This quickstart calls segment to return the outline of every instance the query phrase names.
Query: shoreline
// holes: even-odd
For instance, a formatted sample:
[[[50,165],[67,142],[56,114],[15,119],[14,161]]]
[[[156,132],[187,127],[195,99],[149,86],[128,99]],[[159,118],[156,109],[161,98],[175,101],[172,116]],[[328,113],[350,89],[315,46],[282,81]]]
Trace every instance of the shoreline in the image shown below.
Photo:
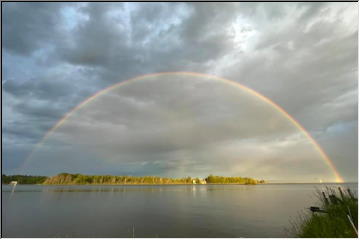
[[[143,183],[123,184],[16,184],[19,185],[29,185],[50,186],[136,186],[134,185],[141,186],[160,186],[164,185],[168,186],[179,185],[186,185],[186,186],[190,185],[194,186],[198,185],[202,186],[211,185],[244,185],[248,186],[265,185],[276,185],[297,184],[315,184],[319,185],[319,184],[323,185],[332,184],[358,184],[358,182],[343,182],[345,183],[329,182],[319,183],[315,182],[311,183],[312,182],[300,183],[294,183],[288,182],[290,183],[266,183],[252,184],[232,183],[212,183],[202,184],[182,183],[166,183],[162,184],[156,183],[150,184],[152,183]],[[8,183],[2,183],[2,185],[11,185]]]

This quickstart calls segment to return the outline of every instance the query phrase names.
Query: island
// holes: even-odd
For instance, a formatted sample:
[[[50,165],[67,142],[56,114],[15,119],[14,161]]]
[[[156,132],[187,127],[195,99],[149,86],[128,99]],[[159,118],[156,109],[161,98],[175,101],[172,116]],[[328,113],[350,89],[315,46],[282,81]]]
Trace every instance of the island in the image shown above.
[[[154,176],[123,176],[101,175],[87,175],[81,174],[61,173],[57,175],[49,177],[45,176],[16,175],[2,175],[2,183],[5,184],[15,181],[19,184],[34,184],[57,185],[73,185],[94,184],[99,185],[103,184],[110,185],[114,185],[118,184],[120,185],[143,184],[145,185],[150,184],[242,184],[247,185],[264,184],[265,180],[259,180],[247,177],[229,177],[209,175],[207,178],[195,178],[191,177],[179,178],[173,178]]]

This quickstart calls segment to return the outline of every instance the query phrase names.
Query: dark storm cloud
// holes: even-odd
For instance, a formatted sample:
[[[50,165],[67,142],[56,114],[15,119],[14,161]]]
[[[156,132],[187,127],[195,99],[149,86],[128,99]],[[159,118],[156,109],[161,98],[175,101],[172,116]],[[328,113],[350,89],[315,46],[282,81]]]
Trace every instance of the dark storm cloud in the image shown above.
[[[3,4],[3,33],[4,39],[3,46],[14,53],[24,55],[30,55],[34,50],[40,49],[53,42],[57,34],[57,27],[59,23],[60,11],[62,4],[58,3],[12,3],[8,2]]]
[[[35,79],[31,79],[28,81],[22,82],[12,81],[8,81],[3,87],[5,91],[17,97],[29,97],[34,96],[39,99],[47,100],[50,99],[55,100],[59,100],[60,98],[68,95],[72,88],[70,84],[65,84],[59,81],[55,81],[52,79],[51,81],[47,81]]]
[[[86,15],[88,20],[80,23],[69,35],[71,44],[58,46],[58,52],[62,55],[64,60],[73,64],[98,68],[100,76],[105,80],[113,82],[146,72],[171,71],[188,70],[195,70],[203,67],[204,63],[222,56],[231,48],[231,41],[221,28],[232,20],[236,13],[233,4],[187,4],[169,3],[167,4],[140,4],[131,11],[122,4],[116,4],[118,14],[131,15],[120,18],[113,17],[111,10],[114,6],[109,4],[91,4],[81,9],[82,14]],[[219,11],[215,19],[211,13],[217,12],[219,8],[224,10]]]
[[[338,13],[334,18],[320,18],[315,14],[306,14],[310,11],[318,12],[318,14],[329,14],[331,5],[320,5],[312,3],[306,7],[302,6],[296,8],[301,9],[308,9],[301,14],[298,14],[299,22],[296,15],[285,26],[281,26],[275,31],[264,31],[252,51],[244,55],[240,61],[235,61],[229,68],[225,68],[222,72],[230,78],[238,78],[249,86],[258,90],[285,108],[291,115],[295,115],[308,128],[318,127],[316,121],[307,122],[305,117],[303,120],[301,114],[310,109],[317,109],[325,114],[329,112],[320,108],[337,98],[350,92],[357,88],[357,81],[355,81],[357,74],[357,29],[352,25],[346,27],[336,22],[344,22],[344,16]],[[337,111],[348,111],[350,108],[343,107]],[[356,93],[351,101],[356,104]],[[353,117],[356,112],[350,107]],[[324,128],[327,124],[320,123]],[[327,120],[332,119],[329,115]]]
[[[355,146],[335,144],[340,138],[344,141],[357,141],[353,124],[357,119],[357,25],[353,23],[358,19],[357,3],[139,3],[3,3],[3,46],[4,130],[4,138],[10,138],[13,143],[20,144],[30,138],[38,139],[69,110],[96,92],[115,83],[143,74],[164,71],[191,71],[214,74],[235,80],[258,91],[276,102],[292,115],[321,142],[344,174],[353,179],[357,176],[346,167],[356,165],[357,157],[353,150]],[[144,89],[127,95],[135,108],[145,103]],[[154,141],[142,149],[159,154],[168,148],[161,142]],[[123,122],[141,125],[152,124],[140,118],[130,119],[124,117]],[[156,97],[149,107],[149,111],[155,111],[158,107]],[[331,135],[328,130],[341,125],[340,133]],[[211,119],[226,113],[216,112],[205,117]],[[232,130],[219,131],[219,135],[231,135]],[[168,111],[172,113],[173,102],[169,101]],[[193,93],[206,94],[195,88]],[[14,157],[20,159],[22,155],[8,154]],[[156,168],[153,163],[152,171],[157,173]],[[4,149],[11,149],[5,143]],[[128,109],[130,114],[135,110]]]
[[[112,55],[121,52],[126,58],[131,52],[127,49],[125,43],[126,33],[120,26],[120,31],[114,31],[113,27],[117,22],[114,20],[108,18],[106,14],[112,8],[111,4],[106,4],[94,3],[80,9],[89,19],[75,28],[70,37],[73,44],[62,46],[65,48],[58,52],[63,54],[65,60],[71,63],[88,66],[108,66],[115,56]],[[119,2],[116,6],[122,9],[123,4]]]

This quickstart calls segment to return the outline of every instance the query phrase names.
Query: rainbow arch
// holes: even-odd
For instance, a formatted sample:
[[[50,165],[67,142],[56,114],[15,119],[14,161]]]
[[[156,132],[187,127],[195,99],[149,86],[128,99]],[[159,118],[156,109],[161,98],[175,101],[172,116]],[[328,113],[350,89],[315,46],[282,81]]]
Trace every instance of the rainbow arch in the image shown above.
[[[268,98],[252,89],[245,86],[235,81],[219,77],[201,73],[189,72],[162,72],[156,73],[146,74],[117,83],[99,91],[86,99],[66,113],[52,128],[48,130],[40,141],[36,145],[28,156],[24,162],[24,164],[30,159],[34,153],[45,141],[53,132],[66,122],[66,121],[72,114],[92,101],[96,98],[104,94],[113,89],[133,82],[147,77],[153,77],[165,75],[186,75],[198,77],[205,77],[216,80],[221,81],[232,86],[242,89],[255,96],[267,103],[273,108],[282,114],[298,129],[306,136],[316,149],[324,160],[330,169],[332,170],[337,182],[341,183],[344,182],[342,177],[336,168],[333,162],[330,158],[316,141],[306,129],[280,106]]]

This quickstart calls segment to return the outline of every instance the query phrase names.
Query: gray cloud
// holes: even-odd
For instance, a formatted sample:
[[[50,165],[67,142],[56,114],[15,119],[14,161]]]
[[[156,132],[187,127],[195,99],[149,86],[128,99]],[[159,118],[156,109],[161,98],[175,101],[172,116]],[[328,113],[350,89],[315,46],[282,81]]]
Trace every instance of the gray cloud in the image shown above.
[[[58,18],[59,20],[60,14],[61,4],[57,3],[5,3],[3,7],[4,47],[12,52],[23,55],[28,55],[39,49],[40,49],[53,42],[56,36],[57,32]]]
[[[95,166],[99,158],[103,161],[103,169],[123,171],[124,166],[135,173],[139,172],[148,173],[149,167],[153,173],[179,176],[179,174],[196,174],[204,176],[210,172],[221,174],[251,174],[257,177],[264,177],[268,179],[286,169],[286,179],[306,180],[320,176],[324,179],[333,179],[320,154],[316,151],[307,137],[298,129],[280,112],[264,101],[246,91],[220,81],[188,75],[167,74],[143,79],[115,89],[105,95],[99,97],[72,114],[64,124],[54,131],[47,141],[33,156],[26,168],[37,171],[33,166],[34,161],[47,169],[61,171],[54,162],[65,161],[68,168],[78,164],[78,153],[74,149],[96,157],[83,159],[87,165]],[[276,171],[267,169],[269,162]],[[69,150],[63,149],[63,144],[71,146]],[[68,153],[68,160],[62,160]],[[70,160],[77,158],[76,162]],[[311,163],[312,169],[308,168]]]
[[[36,96],[36,98],[41,99],[46,99],[44,100],[50,99],[59,100],[62,96],[67,96],[70,90],[71,86],[63,83],[59,81],[56,81],[53,79],[50,81],[34,79],[31,79],[28,81],[20,83],[15,81],[9,81],[4,87],[4,91],[5,91],[17,97],[22,97],[20,96],[27,97]]]
[[[3,7],[3,28],[4,32],[3,59],[4,116],[3,120],[6,155],[4,159],[6,171],[15,171],[23,161],[26,152],[69,110],[96,92],[115,83],[143,74],[164,71],[191,71],[214,74],[234,80],[264,94],[281,106],[299,121],[322,145],[346,179],[354,181],[358,177],[354,170],[357,165],[357,138],[354,130],[357,120],[357,25],[353,23],[358,19],[357,3],[115,3],[5,3]],[[196,146],[206,152],[214,143],[209,135],[213,135],[224,142],[229,141],[239,135],[249,137],[257,135],[256,121],[247,123],[248,132],[242,131],[232,119],[235,115],[228,113],[234,106],[230,104],[223,107],[224,93],[207,92],[193,85],[187,86],[193,88],[181,102],[176,94],[166,95],[166,90],[171,87],[163,83],[161,95],[155,96],[151,85],[145,88],[131,89],[116,100],[123,111],[113,110],[117,115],[110,119],[96,111],[87,114],[81,129],[96,118],[99,127],[103,124],[123,124],[128,131],[132,131],[134,135],[123,142],[124,150],[131,152],[133,146],[141,146],[141,152],[151,155],[153,159],[145,164],[150,173],[162,174],[160,169],[181,169],[186,176],[186,167],[175,165],[176,161],[169,163],[156,162],[156,158],[183,158],[183,166],[195,166],[205,171],[210,170],[191,157],[191,152],[196,150]],[[178,132],[179,139],[172,146],[167,138],[150,131],[156,130],[157,118],[161,112],[162,117],[177,116],[172,131]],[[196,121],[205,125],[190,126],[181,110],[191,111],[188,106],[192,106],[199,111]],[[198,137],[181,139],[181,133],[187,133],[192,128],[198,130]],[[147,135],[136,135],[135,126],[150,129]],[[206,99],[211,96],[212,105],[208,105],[198,99]],[[276,169],[270,167],[263,174],[278,173]],[[136,167],[128,165],[129,172],[137,174]],[[215,124],[222,121],[226,124],[226,129]],[[244,114],[250,114],[252,109],[243,108]],[[51,171],[39,165],[39,171]],[[355,144],[335,144],[340,141]],[[262,124],[271,124],[270,119]],[[259,168],[260,161],[253,169]],[[210,131],[204,126],[212,126]],[[268,139],[274,135],[267,133]],[[332,129],[338,129],[335,135]],[[26,151],[22,147],[26,143]]]

